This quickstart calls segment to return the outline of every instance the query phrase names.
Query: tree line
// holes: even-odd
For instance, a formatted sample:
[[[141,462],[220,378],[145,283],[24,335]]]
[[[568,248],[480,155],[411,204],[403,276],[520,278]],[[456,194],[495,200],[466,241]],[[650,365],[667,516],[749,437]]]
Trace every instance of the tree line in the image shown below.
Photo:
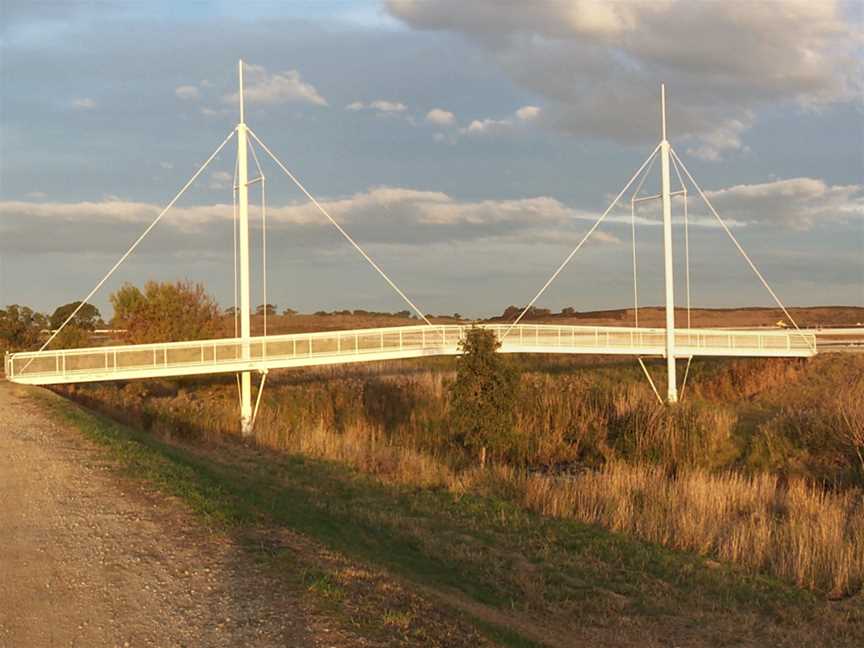
[[[108,327],[121,331],[118,335],[126,342],[134,344],[153,342],[211,338],[221,333],[223,314],[214,298],[207,293],[202,284],[187,281],[169,282],[148,281],[142,288],[126,283],[109,297],[114,313],[108,323],[104,321],[98,308],[93,304],[76,301],[59,306],[50,315],[36,311],[28,306],[13,304],[0,309],[0,351],[18,351],[36,349],[54,332],[63,327],[52,342],[51,348],[73,348],[92,345],[95,329]]]

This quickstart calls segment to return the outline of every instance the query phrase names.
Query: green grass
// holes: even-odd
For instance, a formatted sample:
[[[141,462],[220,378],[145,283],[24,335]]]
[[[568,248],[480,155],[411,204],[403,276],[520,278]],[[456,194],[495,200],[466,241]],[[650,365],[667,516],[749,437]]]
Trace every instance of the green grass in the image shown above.
[[[609,623],[610,614],[622,614],[650,623],[671,621],[678,632],[736,637],[737,628],[729,628],[730,618],[761,616],[769,634],[781,632],[784,625],[816,621],[824,604],[813,595],[767,577],[747,576],[730,565],[711,566],[694,554],[677,552],[572,521],[547,519],[531,513],[505,499],[491,496],[456,496],[445,491],[387,486],[336,463],[251,450],[237,446],[229,451],[175,446],[96,414],[47,392],[37,392],[49,411],[110,451],[126,475],[146,480],[164,492],[178,497],[212,525],[237,529],[259,526],[288,528],[347,556],[385,569],[423,587],[445,593],[450,591],[489,608],[562,628]],[[474,618],[471,622],[487,637],[508,646],[539,645],[511,628]],[[323,572],[305,585],[322,598],[338,603],[338,586]],[[699,626],[690,628],[689,618],[699,618]]]

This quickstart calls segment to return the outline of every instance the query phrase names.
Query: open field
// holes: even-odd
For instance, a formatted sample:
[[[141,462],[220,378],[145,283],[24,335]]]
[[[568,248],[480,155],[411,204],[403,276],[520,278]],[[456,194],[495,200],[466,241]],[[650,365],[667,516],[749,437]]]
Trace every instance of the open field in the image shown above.
[[[295,314],[291,315],[275,315],[268,317],[268,333],[276,334],[406,325],[413,320],[407,316],[360,314]],[[714,309],[694,308],[690,311],[693,327],[773,327],[785,317],[780,308],[760,307],[745,308],[720,308]],[[857,326],[864,322],[864,307],[844,306],[820,306],[816,307],[792,307],[788,310],[802,328]],[[633,308],[578,312],[572,315],[558,313],[536,316],[528,315],[524,322],[547,322],[559,324],[629,326],[634,322]],[[648,306],[639,308],[639,326],[657,327],[665,325],[665,310],[661,307]],[[431,321],[438,324],[455,323],[461,321],[449,316],[432,316]],[[676,308],[676,323],[680,326],[686,326],[686,309]],[[260,332],[263,328],[263,316],[257,315],[252,318],[253,331]],[[223,327],[225,335],[233,335],[233,319],[227,317]],[[494,322],[507,321],[511,318],[491,317],[477,321]]]

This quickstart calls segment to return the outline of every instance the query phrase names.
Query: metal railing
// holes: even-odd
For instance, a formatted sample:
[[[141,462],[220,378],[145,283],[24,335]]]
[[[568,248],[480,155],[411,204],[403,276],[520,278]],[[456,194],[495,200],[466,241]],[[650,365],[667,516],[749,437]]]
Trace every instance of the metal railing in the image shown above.
[[[6,377],[13,381],[42,384],[230,372],[271,368],[455,354],[469,325],[407,326],[254,337],[245,342],[238,338],[58,350],[9,354],[5,361]],[[665,353],[665,329],[591,326],[561,326],[541,324],[485,324],[479,326],[494,332],[502,343],[501,352],[538,352],[661,355]],[[765,332],[704,329],[679,329],[676,333],[676,355],[682,357],[698,355],[806,356],[815,353],[815,335],[795,332]]]

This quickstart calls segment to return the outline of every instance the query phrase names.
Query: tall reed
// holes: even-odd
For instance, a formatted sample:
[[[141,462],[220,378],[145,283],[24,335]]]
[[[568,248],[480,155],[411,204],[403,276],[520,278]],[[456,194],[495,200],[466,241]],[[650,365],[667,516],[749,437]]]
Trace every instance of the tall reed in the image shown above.
[[[545,515],[595,524],[669,546],[693,551],[742,565],[753,571],[771,573],[805,587],[841,594],[857,591],[864,581],[864,497],[860,491],[829,492],[797,479],[784,484],[776,475],[760,474],[749,476],[731,472],[712,474],[700,469],[685,469],[672,478],[661,467],[611,462],[602,469],[565,477],[536,474],[521,477],[520,484],[524,505]]]

